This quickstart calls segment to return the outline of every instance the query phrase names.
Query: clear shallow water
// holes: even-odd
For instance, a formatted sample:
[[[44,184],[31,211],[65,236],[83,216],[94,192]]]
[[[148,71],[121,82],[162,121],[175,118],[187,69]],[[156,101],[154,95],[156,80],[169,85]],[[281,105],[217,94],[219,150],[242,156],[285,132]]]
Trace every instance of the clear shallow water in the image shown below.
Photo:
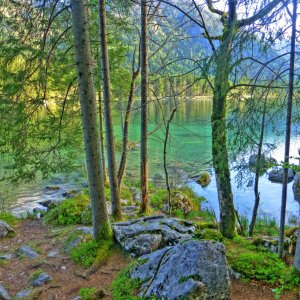
[[[170,137],[168,150],[168,167],[170,175],[176,179],[188,174],[208,170],[213,174],[211,166],[211,130],[210,119],[212,104],[210,98],[185,101],[180,106],[174,117],[170,130]],[[151,105],[149,113],[149,135],[149,174],[151,178],[156,174],[163,174],[163,141],[165,128],[160,108],[156,105]],[[10,208],[14,211],[25,211],[36,207],[37,202],[45,199],[44,188],[50,182],[39,180],[35,183],[22,185],[15,188],[7,184],[2,189],[2,195],[7,194],[10,201]],[[260,179],[261,206],[260,211],[278,219],[281,205],[281,184],[272,183],[267,179],[267,175],[263,175]],[[254,198],[253,187],[238,188],[234,177],[236,173],[232,171],[231,176],[235,204],[240,214],[251,216]],[[210,201],[207,205],[212,207],[218,215],[218,204],[216,186],[214,176],[212,176],[212,181],[208,187],[204,188],[192,182],[188,182],[198,195],[204,196]],[[279,161],[283,160],[284,134],[275,134],[271,131],[267,130],[266,138],[268,142],[273,142],[277,143],[277,149],[270,154]],[[129,152],[127,168],[127,174],[138,179],[139,169],[139,148]],[[140,114],[138,108],[132,113],[131,125],[129,135],[130,141],[139,143],[140,129]],[[287,209],[289,213],[298,215],[299,205],[294,199],[292,191],[292,182],[288,187],[288,198]],[[300,146],[300,142],[297,132],[297,126],[294,127],[291,148],[291,156],[298,156],[297,150]],[[121,140],[120,114],[116,113],[114,117],[116,139]],[[62,184],[60,194],[47,196],[59,197],[64,190],[75,187],[76,183]],[[283,131],[285,123],[282,116],[276,119],[277,130]],[[172,108],[167,100],[162,103],[167,119]],[[297,164],[298,160],[291,160]]]

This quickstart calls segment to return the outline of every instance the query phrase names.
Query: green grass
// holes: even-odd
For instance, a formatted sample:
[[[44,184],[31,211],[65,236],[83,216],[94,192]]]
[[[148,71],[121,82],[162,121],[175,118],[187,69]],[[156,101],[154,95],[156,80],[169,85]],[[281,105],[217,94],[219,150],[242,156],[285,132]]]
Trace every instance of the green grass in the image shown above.
[[[114,300],[139,300],[144,299],[138,296],[137,295],[137,291],[141,284],[140,280],[133,279],[129,276],[134,264],[130,264],[130,265],[120,272],[115,279],[112,284],[112,295]]]
[[[98,241],[94,240],[90,237],[87,238],[70,251],[70,256],[73,261],[77,264],[86,268],[91,267],[94,263],[100,264],[108,258],[112,251],[113,245],[113,240],[104,240]],[[72,238],[77,238],[74,234]]]
[[[100,299],[105,296],[103,291],[93,287],[91,288],[81,288],[79,292],[80,299],[83,300],[95,300]]]
[[[257,280],[271,285],[275,287],[284,287],[284,289],[294,289],[300,287],[300,276],[290,267],[286,266],[284,262],[280,260],[276,254],[258,250],[250,241],[240,237],[237,237],[232,240],[225,240],[226,252],[228,263],[233,269],[233,270],[242,274],[245,278]]]
[[[2,220],[6,222],[11,226],[13,226],[17,224],[20,220],[21,219],[19,219],[13,215],[7,212],[3,211],[1,212],[0,213],[0,220]]]

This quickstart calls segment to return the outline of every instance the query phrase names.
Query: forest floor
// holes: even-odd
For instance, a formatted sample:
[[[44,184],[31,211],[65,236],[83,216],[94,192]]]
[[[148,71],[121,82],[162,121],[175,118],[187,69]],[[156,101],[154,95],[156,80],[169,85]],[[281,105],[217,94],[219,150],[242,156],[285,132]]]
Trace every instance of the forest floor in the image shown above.
[[[30,281],[34,273],[41,270],[51,276],[53,280],[47,284],[34,289],[35,298],[31,297],[31,299],[54,300],[54,299],[65,300],[70,300],[79,295],[80,288],[94,287],[103,291],[104,295],[102,299],[112,299],[110,288],[112,282],[120,270],[121,270],[130,262],[130,258],[121,251],[115,250],[103,265],[99,269],[96,273],[85,279],[78,275],[84,273],[85,269],[73,263],[71,259],[63,252],[63,240],[58,238],[49,227],[42,224],[41,220],[27,219],[18,223],[15,228],[16,234],[12,237],[0,241],[0,253],[14,253],[15,250],[22,245],[30,245],[39,252],[39,257],[35,259],[30,259],[26,258],[22,259],[15,257],[5,262],[0,262],[0,283],[6,287],[10,295],[14,295],[30,286]],[[264,300],[275,299],[274,295],[271,288],[259,284],[234,280],[231,284],[231,300]],[[292,293],[285,293],[280,299],[294,300],[298,299],[296,295]],[[52,251],[57,251],[58,253],[54,258],[47,255]]]

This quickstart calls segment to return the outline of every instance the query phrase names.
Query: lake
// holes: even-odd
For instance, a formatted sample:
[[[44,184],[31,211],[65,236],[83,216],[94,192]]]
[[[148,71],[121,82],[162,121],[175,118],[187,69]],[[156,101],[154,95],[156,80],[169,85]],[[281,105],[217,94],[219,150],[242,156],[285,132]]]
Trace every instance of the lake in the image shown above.
[[[210,118],[212,107],[212,102],[209,97],[196,100],[185,100],[180,104],[171,124],[167,154],[168,168],[173,181],[177,183],[189,174],[208,170],[212,176],[212,181],[208,187],[204,188],[191,181],[187,181],[197,194],[205,197],[209,200],[205,205],[213,208],[219,215],[216,185],[211,164],[211,131]],[[163,143],[165,127],[160,105],[151,104],[149,111],[149,162],[149,174],[151,178],[157,174],[164,175],[163,168]],[[13,187],[9,184],[2,188],[9,198],[10,208],[14,211],[23,211],[32,209],[37,201],[44,197],[42,190],[48,182],[39,179],[35,184],[23,184],[17,187]],[[260,213],[279,219],[281,200],[281,184],[271,183],[265,173],[260,179],[259,189],[261,197]],[[231,176],[235,205],[240,214],[247,216],[251,215],[254,199],[253,187],[246,185],[239,187],[235,179],[236,171],[232,171]],[[266,142],[276,144],[276,149],[271,152],[271,156],[282,162],[284,154],[284,136],[283,132],[285,123],[283,114],[278,114],[275,125],[277,129],[275,134],[269,127],[266,131]],[[140,128],[140,113],[137,105],[133,111],[130,128],[130,141],[139,144]],[[128,154],[127,174],[132,177],[138,178],[139,170],[139,147]],[[288,186],[288,198],[287,207],[288,215],[298,215],[299,205],[294,199],[292,189],[292,182]],[[116,141],[121,139],[121,111],[124,115],[125,103],[121,109],[118,104],[119,112],[114,117]],[[297,157],[300,143],[297,133],[297,126],[294,126],[291,144],[291,156]],[[171,101],[164,100],[161,104],[165,112],[163,116],[167,119],[173,107]],[[66,189],[77,184],[73,181],[66,186],[62,185]],[[298,160],[293,158],[292,162],[298,165]],[[245,159],[247,161],[250,153],[247,153]],[[251,181],[251,176],[246,181]]]

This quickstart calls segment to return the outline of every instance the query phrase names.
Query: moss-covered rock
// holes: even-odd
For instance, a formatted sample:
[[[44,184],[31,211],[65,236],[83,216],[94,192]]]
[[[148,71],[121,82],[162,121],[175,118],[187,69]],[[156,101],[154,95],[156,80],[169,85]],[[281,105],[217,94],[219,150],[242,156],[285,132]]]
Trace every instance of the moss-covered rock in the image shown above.
[[[193,209],[193,204],[191,198],[186,195],[180,191],[172,191],[171,194],[171,213],[178,211],[178,210],[182,212],[184,216],[188,215]],[[164,211],[167,212],[169,211],[168,195],[165,195],[163,198],[163,202],[166,203],[165,208],[164,206]]]
[[[213,240],[221,242],[223,241],[223,237],[220,231],[216,229],[212,228],[206,228],[200,229],[198,226],[194,234],[194,237],[198,239],[209,240]]]
[[[200,174],[199,177],[196,182],[203,187],[204,187],[208,186],[211,181],[211,178],[208,172],[204,172]]]

